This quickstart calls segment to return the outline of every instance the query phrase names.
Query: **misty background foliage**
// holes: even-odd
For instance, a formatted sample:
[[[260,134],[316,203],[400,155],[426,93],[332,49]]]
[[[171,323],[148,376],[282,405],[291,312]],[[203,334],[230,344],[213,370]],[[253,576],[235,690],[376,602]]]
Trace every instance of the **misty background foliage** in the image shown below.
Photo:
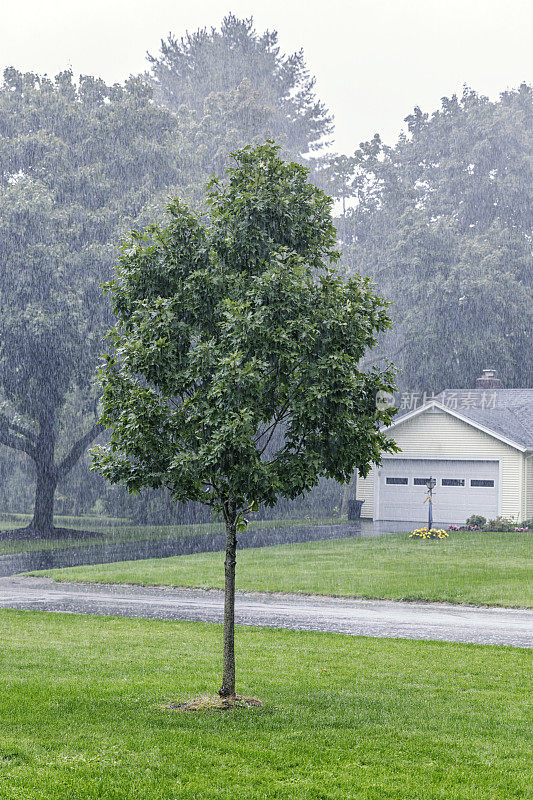
[[[440,109],[430,115],[417,107],[407,119],[408,130],[393,147],[385,145],[378,136],[355,147],[352,157],[332,153],[333,119],[317,96],[302,53],[281,53],[275,32],[256,32],[252,21],[228,15],[220,26],[162,40],[159,53],[149,54],[146,73],[110,87],[96,77],[62,73],[54,78],[6,69],[0,93],[0,512],[32,512],[36,495],[34,526],[42,528],[50,517],[50,498],[55,496],[56,514],[100,513],[150,524],[206,520],[205,511],[196,505],[174,506],[164,491],[133,497],[89,471],[87,448],[98,434],[94,372],[103,352],[102,334],[109,326],[109,310],[99,286],[109,278],[122,235],[162,214],[169,198],[177,194],[199,208],[206,179],[224,173],[231,152],[247,144],[276,140],[284,157],[307,165],[313,181],[338,200],[336,223],[346,276],[359,272],[372,278],[379,292],[392,301],[393,327],[369,358],[396,361],[400,389],[436,391],[471,386],[483,367],[495,367],[507,388],[531,386],[532,316],[532,87],[523,85],[492,102],[466,87],[461,97],[444,98]],[[347,493],[333,481],[323,481],[308,498],[279,505],[270,515],[310,516],[340,513]]]

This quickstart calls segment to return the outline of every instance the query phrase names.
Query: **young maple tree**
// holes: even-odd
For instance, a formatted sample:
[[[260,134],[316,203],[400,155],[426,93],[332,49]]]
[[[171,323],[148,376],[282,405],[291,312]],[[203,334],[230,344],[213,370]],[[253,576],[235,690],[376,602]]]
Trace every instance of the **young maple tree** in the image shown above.
[[[338,258],[328,196],[307,181],[307,169],[280,159],[276,145],[268,144],[238,151],[223,183],[215,180],[208,185],[205,220],[199,219],[177,199],[168,206],[168,224],[133,232],[122,248],[115,279],[107,286],[118,321],[110,336],[114,349],[101,371],[103,423],[112,430],[109,445],[94,448],[94,465],[109,481],[123,483],[134,493],[143,487],[167,487],[176,501],[203,501],[223,514],[226,530],[222,697],[235,696],[234,616],[237,532],[246,526],[245,515],[262,505],[273,506],[279,496],[293,499],[315,486],[323,475],[346,483],[356,468],[364,476],[384,451],[395,451],[395,444],[381,431],[393,412],[376,408],[376,393],[393,391],[392,370],[361,372],[360,358],[389,324],[385,301],[375,295],[368,281],[358,276],[343,283],[332,267]]]

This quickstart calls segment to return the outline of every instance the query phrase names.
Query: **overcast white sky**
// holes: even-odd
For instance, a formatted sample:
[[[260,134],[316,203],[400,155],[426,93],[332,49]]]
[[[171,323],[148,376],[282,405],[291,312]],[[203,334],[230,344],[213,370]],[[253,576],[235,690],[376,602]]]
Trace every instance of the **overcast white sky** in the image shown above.
[[[378,131],[389,144],[394,142],[406,116],[416,104],[428,111],[436,110],[443,96],[462,91],[464,83],[494,98],[502,91],[533,80],[533,3],[529,0],[322,0],[135,0],[0,0],[0,64],[52,75],[70,65],[75,73],[95,74],[112,83],[145,69],[145,51],[157,52],[161,38],[206,26],[217,26],[229,10],[240,16],[253,16],[257,30],[277,29],[282,50],[288,53],[303,47],[308,67],[317,79],[317,93],[336,117],[336,149],[348,153]]]

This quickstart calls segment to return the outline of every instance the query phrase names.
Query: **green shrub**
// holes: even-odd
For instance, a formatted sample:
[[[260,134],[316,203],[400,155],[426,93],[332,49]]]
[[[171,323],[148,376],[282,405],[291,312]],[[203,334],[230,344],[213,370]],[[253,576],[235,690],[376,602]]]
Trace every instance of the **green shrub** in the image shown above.
[[[474,514],[467,519],[466,524],[467,526],[472,527],[482,528],[487,522],[486,518],[480,515]]]
[[[499,516],[496,519],[489,520],[487,524],[483,526],[483,529],[489,531],[496,531],[509,532],[514,531],[515,527],[517,527],[517,523],[512,519]]]

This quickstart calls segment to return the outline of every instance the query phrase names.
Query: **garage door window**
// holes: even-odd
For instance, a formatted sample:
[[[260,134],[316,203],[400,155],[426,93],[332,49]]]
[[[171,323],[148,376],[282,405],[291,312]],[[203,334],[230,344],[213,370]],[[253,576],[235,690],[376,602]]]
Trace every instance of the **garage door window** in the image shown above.
[[[472,479],[470,482],[471,487],[480,487],[485,488],[485,487],[489,488],[494,487],[494,480],[488,480]]]
[[[388,484],[401,485],[407,485],[408,483],[408,478],[406,477],[387,477],[386,479],[386,483]]]
[[[428,482],[429,482],[430,478],[414,478],[414,485],[421,486],[427,486]]]
[[[443,478],[440,485],[445,486],[452,487],[465,486],[465,480],[456,478]]]

